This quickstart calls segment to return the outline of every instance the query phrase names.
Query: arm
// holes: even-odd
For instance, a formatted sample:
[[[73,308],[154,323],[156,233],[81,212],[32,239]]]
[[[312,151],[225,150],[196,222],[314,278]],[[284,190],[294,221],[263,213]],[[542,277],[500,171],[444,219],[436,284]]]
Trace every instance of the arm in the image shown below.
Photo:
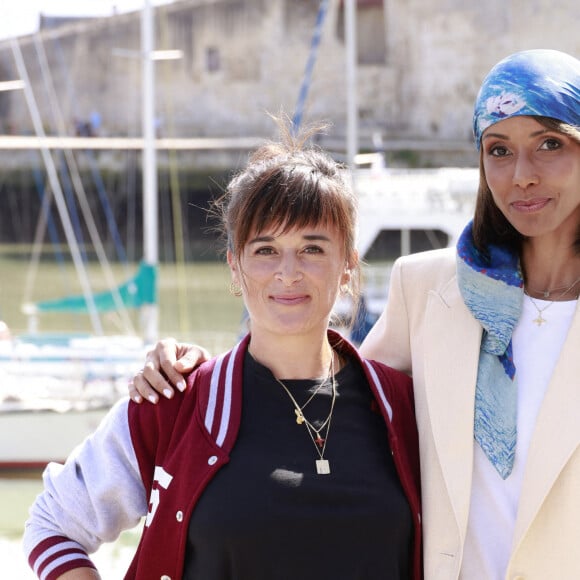
[[[65,573],[70,573],[74,570],[88,578],[98,578],[88,554],[95,551],[103,542],[114,541],[122,530],[134,527],[148,511],[148,503],[129,429],[128,416],[128,399],[115,405],[95,432],[73,451],[64,465],[50,463],[43,475],[44,489],[31,506],[23,537],[23,546],[29,562],[34,571],[48,580],[55,580]]]
[[[381,315],[361,345],[359,351],[365,358],[379,361],[407,374],[411,374],[411,359],[409,314],[407,306],[407,296],[403,279],[403,271],[405,262],[404,258],[396,261],[391,272],[387,302]]]
[[[67,572],[59,576],[58,580],[99,580],[102,578],[97,571],[93,569],[87,568],[79,568],[68,572]]]
[[[160,393],[170,400],[173,396],[175,387],[180,391],[184,391],[186,387],[184,376],[211,357],[208,351],[202,347],[185,343],[178,343],[174,338],[167,338],[156,343],[155,347],[147,353],[145,365],[133,378],[129,383],[129,396],[137,403],[141,403],[145,398],[154,404],[158,402]]]

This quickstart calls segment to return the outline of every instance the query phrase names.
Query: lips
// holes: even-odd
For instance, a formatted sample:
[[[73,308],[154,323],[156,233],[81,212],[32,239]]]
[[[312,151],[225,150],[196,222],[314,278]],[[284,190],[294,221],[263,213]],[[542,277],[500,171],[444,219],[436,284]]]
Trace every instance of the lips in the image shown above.
[[[286,305],[293,305],[300,304],[308,300],[308,295],[274,295],[270,297],[275,303]]]
[[[521,212],[530,213],[538,211],[547,206],[550,202],[552,198],[546,197],[540,198],[535,198],[527,200],[517,200],[511,204],[513,208]]]

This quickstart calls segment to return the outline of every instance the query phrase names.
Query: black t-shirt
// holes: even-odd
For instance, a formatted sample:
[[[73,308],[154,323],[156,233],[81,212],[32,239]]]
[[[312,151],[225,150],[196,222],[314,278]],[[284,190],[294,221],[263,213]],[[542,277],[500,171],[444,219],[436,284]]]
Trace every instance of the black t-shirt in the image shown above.
[[[330,463],[330,474],[317,475],[315,462],[319,457],[304,424],[298,426],[290,398],[268,369],[246,354],[245,364],[241,427],[229,461],[214,477],[199,500],[191,517],[183,578],[199,580],[408,580],[411,574],[412,521],[410,509],[397,475],[387,439],[387,429],[373,402],[371,391],[359,365],[351,361],[337,374],[337,396],[324,456]],[[305,415],[313,423],[323,421],[329,414],[332,390],[329,380],[306,407]],[[300,405],[304,404],[320,381],[287,379],[286,384]]]

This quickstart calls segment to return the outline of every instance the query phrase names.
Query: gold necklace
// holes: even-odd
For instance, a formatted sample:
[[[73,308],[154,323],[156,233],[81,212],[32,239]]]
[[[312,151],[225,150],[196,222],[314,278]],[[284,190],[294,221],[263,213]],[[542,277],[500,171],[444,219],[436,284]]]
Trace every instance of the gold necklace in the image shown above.
[[[533,298],[529,295],[527,295],[530,301],[536,310],[539,315],[532,321],[538,326],[543,326],[541,325],[547,322],[547,321],[542,315],[544,311],[550,307],[554,302],[554,301],[549,302],[545,307],[539,308]]]
[[[542,308],[539,307],[532,296],[528,294],[526,294],[534,307],[539,315],[532,321],[538,326],[542,326],[542,324],[547,323],[547,319],[543,317],[543,313],[558,300],[570,292],[579,281],[580,283],[580,278],[577,278],[571,285],[563,289],[563,292],[558,295],[557,297],[550,301],[547,305]],[[576,295],[574,299],[578,299],[578,295]],[[550,291],[547,291],[548,295],[550,294]]]
[[[296,416],[296,423],[300,425],[304,424],[319,457],[315,462],[317,474],[321,475],[330,473],[330,466],[328,460],[324,459],[324,455],[337,394],[334,367],[334,352],[333,350],[329,372],[332,388],[332,397],[330,410],[328,416],[317,429],[305,416],[303,411],[326,382],[328,378],[327,376],[317,387],[304,405],[300,406],[292,394],[283,382],[276,377],[273,378],[281,385],[291,400],[294,406],[294,412]],[[321,434],[326,427],[324,438]],[[313,436],[316,432],[316,437]]]
[[[580,276],[569,286],[562,286],[554,288],[541,291],[535,290],[528,287],[527,290],[535,294],[542,294],[542,299],[547,300],[553,292],[556,292],[561,290],[565,291],[558,297],[561,297],[571,291],[580,281]]]

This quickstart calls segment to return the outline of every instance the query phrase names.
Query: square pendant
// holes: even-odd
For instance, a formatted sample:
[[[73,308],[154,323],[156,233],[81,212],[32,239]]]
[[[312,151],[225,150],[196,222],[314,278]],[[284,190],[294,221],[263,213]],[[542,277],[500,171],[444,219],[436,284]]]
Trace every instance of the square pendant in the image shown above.
[[[328,474],[330,473],[330,469],[328,460],[322,459],[318,459],[320,460],[316,460],[316,466],[317,474]]]

